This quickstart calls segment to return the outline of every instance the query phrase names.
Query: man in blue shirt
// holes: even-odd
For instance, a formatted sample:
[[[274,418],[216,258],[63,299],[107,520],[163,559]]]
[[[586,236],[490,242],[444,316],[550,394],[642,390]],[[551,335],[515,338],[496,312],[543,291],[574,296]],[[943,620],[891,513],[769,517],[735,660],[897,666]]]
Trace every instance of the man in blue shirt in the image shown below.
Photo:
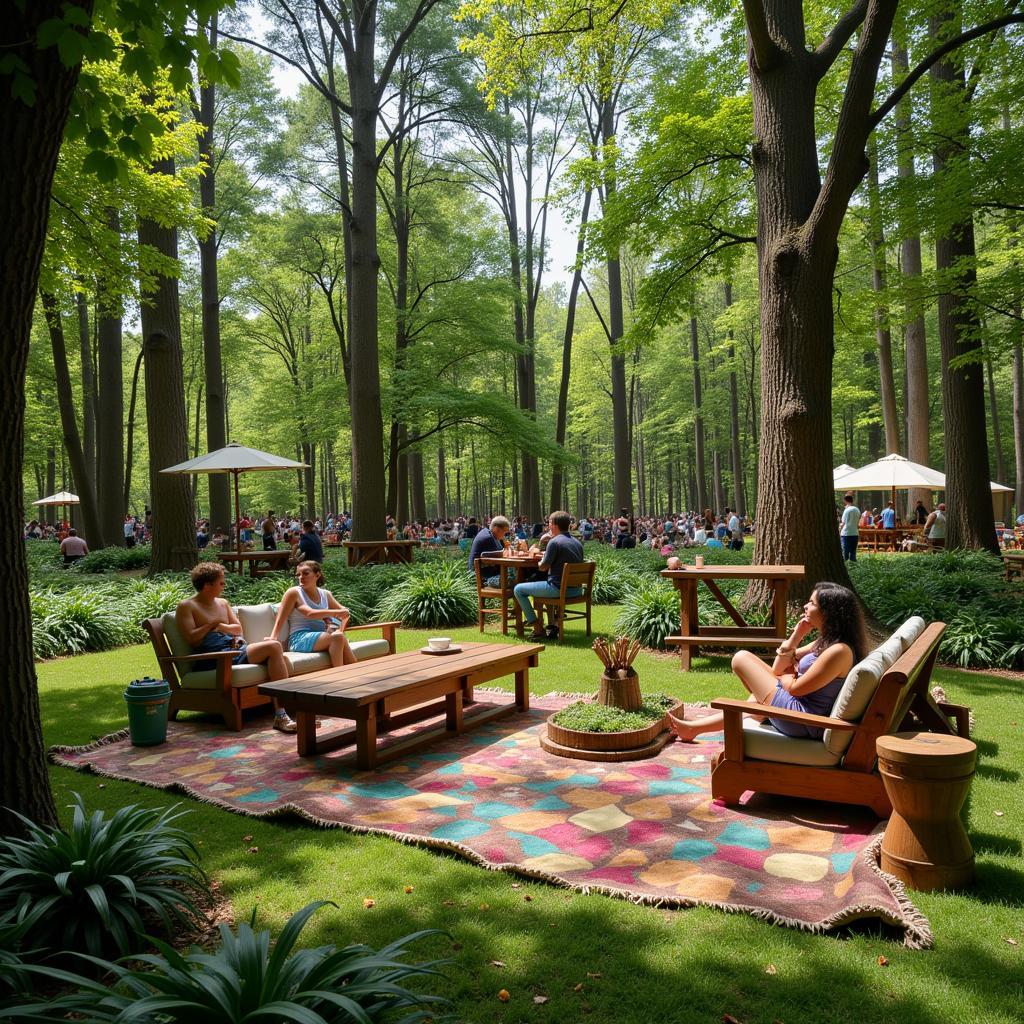
[[[557,627],[551,627],[545,635],[542,620],[538,619],[536,611],[531,603],[531,597],[558,597],[560,593],[562,570],[565,565],[584,562],[583,545],[570,535],[571,515],[564,511],[557,511],[549,515],[548,526],[550,537],[538,568],[547,573],[547,580],[516,584],[514,595],[523,611],[525,623],[533,628],[529,638],[534,640],[558,637]],[[566,591],[567,596],[575,597],[581,594],[581,588],[573,587]]]
[[[491,518],[490,527],[479,528],[473,537],[468,559],[468,566],[470,574],[475,576],[475,562],[479,556],[489,554],[501,554],[504,549],[503,541],[510,528],[510,522],[506,517],[498,515]],[[484,586],[497,588],[500,584],[499,574],[495,571],[493,566],[488,566],[486,571],[495,573],[491,576],[484,576],[482,570],[481,576]]]
[[[303,523],[303,532],[298,541],[298,547],[303,560],[316,561],[322,565],[324,561],[324,554],[321,540],[316,532],[313,521],[306,519]]]
[[[896,524],[896,515],[891,499],[881,513],[882,527],[885,529],[894,529]]]

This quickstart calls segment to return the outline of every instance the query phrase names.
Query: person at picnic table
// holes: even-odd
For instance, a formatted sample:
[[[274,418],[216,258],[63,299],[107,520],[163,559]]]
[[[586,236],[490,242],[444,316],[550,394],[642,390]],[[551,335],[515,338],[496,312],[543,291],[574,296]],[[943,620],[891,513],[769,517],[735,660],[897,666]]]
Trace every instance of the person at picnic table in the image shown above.
[[[520,583],[515,586],[513,593],[523,612],[525,624],[532,627],[531,640],[557,636],[557,627],[552,626],[546,635],[542,624],[531,602],[532,597],[550,598],[558,597],[560,593],[562,572],[565,565],[581,563],[584,559],[583,544],[569,533],[571,522],[570,513],[563,511],[555,511],[549,516],[548,523],[549,540],[537,568],[547,575],[546,579]],[[574,597],[581,596],[581,587],[569,587],[566,596]]]
[[[896,525],[896,514],[891,499],[881,513],[881,525],[883,529],[894,529]]]
[[[935,547],[944,547],[946,535],[946,507],[944,503],[940,503],[926,519],[924,531],[928,542]]]
[[[274,511],[270,509],[261,524],[261,529],[263,546],[263,550],[276,550],[277,545],[276,540],[277,524],[274,518]]]
[[[852,492],[847,492],[844,496],[844,507],[841,514],[840,535],[842,551],[844,560],[855,562],[859,536],[860,510],[855,506]]]
[[[916,525],[924,525],[927,519],[928,513],[923,501],[918,500],[914,510],[912,522]]]
[[[749,693],[752,702],[792,711],[825,716],[829,714],[849,672],[867,650],[864,621],[856,596],[847,588],[831,582],[821,582],[816,585],[803,610],[803,614],[789,636],[776,650],[773,664],[769,667],[753,652],[741,649],[732,658],[732,669]],[[722,731],[724,718],[721,711],[677,723],[673,729],[682,740],[690,742],[703,733]],[[791,737],[821,739],[824,729],[757,714],[756,720],[769,722],[778,732]],[[817,639],[808,645],[803,642],[812,631],[817,631]]]
[[[301,554],[301,560],[314,561],[322,564],[324,560],[324,554],[321,540],[316,531],[313,521],[306,519],[302,525],[303,531],[297,542],[298,549]]]
[[[196,595],[179,603],[175,612],[175,622],[180,633],[195,654],[234,651],[233,665],[266,663],[270,681],[289,678],[289,666],[283,655],[283,647],[275,637],[247,645],[242,636],[242,627],[229,602],[221,597],[225,584],[225,571],[220,563],[204,562],[193,567],[190,576]],[[289,733],[296,731],[296,724],[275,700],[274,728]],[[195,662],[194,670],[199,671],[215,668],[218,662],[212,660]]]
[[[69,528],[67,536],[60,542],[60,551],[63,557],[63,564],[69,565],[77,561],[89,553],[89,549],[85,540],[78,536],[76,528]]]
[[[332,668],[357,661],[344,634],[350,615],[349,610],[338,602],[330,591],[323,588],[324,580],[321,563],[307,559],[296,566],[297,585],[288,589],[283,595],[269,640],[279,641],[286,621],[289,629],[287,645],[290,652],[309,653],[326,651],[330,657]]]
[[[510,521],[504,516],[498,515],[491,518],[489,527],[481,527],[473,537],[468,560],[468,567],[471,575],[475,575],[476,560],[483,555],[502,555],[507,550],[513,550],[509,545],[506,537],[511,528]],[[493,575],[485,575],[484,567],[481,565],[481,578],[484,586],[494,588],[500,587],[500,574],[494,566],[486,566],[486,572]]]

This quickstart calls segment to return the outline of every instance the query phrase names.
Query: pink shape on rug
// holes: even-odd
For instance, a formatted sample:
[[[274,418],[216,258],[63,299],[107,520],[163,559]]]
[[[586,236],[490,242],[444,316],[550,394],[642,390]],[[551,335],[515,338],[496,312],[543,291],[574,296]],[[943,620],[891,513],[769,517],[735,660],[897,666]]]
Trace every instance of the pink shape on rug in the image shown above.
[[[636,880],[635,875],[635,869],[623,867],[605,867],[586,872],[582,877],[596,880],[603,879],[608,879],[620,883],[625,886],[629,886],[634,884]]]
[[[509,768],[516,768],[520,766],[521,760],[520,758],[508,756],[495,758],[493,762],[495,766]]]
[[[661,823],[655,821],[635,820],[627,826],[627,835],[628,843],[632,846],[640,843],[653,842],[661,838],[664,834],[665,829]]]
[[[510,856],[506,850],[500,847],[491,847],[483,849],[483,855],[489,862],[502,864],[514,861],[514,856]]]
[[[741,867],[757,871],[763,870],[764,863],[770,851],[762,851],[752,850],[740,847],[721,845],[715,855],[714,859],[728,862]]]
[[[797,886],[793,885],[784,887],[782,894],[783,899],[796,902],[813,902],[824,898],[824,890],[820,888],[816,888],[807,886]]]
[[[610,853],[613,847],[609,840],[570,823],[566,822],[561,824],[548,827],[533,833],[538,837],[546,840],[559,847],[562,852],[594,861],[602,859]]]
[[[639,778],[656,779],[667,779],[672,775],[669,766],[651,763],[652,764],[642,764],[636,765],[627,769],[631,774]]]
[[[870,834],[870,829],[863,832],[859,832],[850,834],[846,834],[841,837],[842,841],[842,845],[844,849],[857,849],[863,846],[865,837]]]
[[[601,787],[603,791],[619,795],[646,795],[648,789],[646,783],[636,782],[631,782],[623,780],[607,782]]]
[[[421,791],[428,792],[446,792],[450,790],[459,789],[464,783],[464,779],[460,778],[456,779],[438,779],[423,783],[418,786]]]

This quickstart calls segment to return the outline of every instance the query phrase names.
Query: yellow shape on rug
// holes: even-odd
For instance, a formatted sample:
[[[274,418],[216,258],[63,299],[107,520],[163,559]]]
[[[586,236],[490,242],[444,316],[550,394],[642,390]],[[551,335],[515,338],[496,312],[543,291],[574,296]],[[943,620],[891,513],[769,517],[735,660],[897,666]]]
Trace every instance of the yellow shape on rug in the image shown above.
[[[821,880],[829,870],[831,865],[829,859],[802,853],[780,853],[767,857],[762,868],[768,873],[775,876],[805,882],[812,882]]]

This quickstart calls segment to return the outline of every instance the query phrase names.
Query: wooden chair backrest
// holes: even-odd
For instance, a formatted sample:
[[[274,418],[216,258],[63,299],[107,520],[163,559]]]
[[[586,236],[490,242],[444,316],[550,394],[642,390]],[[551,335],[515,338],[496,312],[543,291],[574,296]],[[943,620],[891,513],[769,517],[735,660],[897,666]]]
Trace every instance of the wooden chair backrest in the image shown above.
[[[481,564],[478,557],[473,563],[478,595],[485,587],[484,578],[481,571]],[[495,567],[495,575],[499,574],[501,570],[499,567]]]
[[[875,744],[878,737],[898,729],[918,694],[926,696],[934,664],[946,625],[939,621],[928,626],[906,651],[883,675],[854,735],[843,762],[844,767],[870,772],[875,760]]]
[[[163,677],[174,689],[182,685],[178,670],[172,659],[172,654],[160,618],[151,618],[143,620],[143,627],[149,635]]]
[[[560,599],[565,601],[567,590],[572,587],[586,587],[588,593],[582,596],[586,597],[592,587],[596,563],[591,561],[564,565],[562,571],[560,593]],[[579,600],[583,598],[569,598],[569,600]]]

